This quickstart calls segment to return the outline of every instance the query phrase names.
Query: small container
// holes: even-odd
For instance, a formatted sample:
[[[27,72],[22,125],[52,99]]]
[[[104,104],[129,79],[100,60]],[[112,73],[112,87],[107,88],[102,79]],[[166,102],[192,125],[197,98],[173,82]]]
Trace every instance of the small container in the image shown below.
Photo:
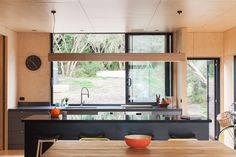
[[[67,111],[62,111],[62,118],[65,119],[67,118]]]

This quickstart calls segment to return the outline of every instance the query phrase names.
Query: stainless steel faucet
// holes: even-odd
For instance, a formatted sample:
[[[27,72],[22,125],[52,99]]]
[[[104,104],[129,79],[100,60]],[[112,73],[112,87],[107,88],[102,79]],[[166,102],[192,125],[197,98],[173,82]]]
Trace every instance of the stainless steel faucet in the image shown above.
[[[81,107],[84,103],[83,99],[83,95],[87,95],[88,99],[89,97],[89,92],[88,88],[84,87],[81,89]],[[86,93],[82,92],[85,90],[86,90]]]

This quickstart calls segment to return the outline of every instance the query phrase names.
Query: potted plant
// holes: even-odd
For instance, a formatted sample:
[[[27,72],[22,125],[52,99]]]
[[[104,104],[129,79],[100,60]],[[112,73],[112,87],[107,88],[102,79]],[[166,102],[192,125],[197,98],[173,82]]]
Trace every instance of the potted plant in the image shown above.
[[[64,98],[65,104],[65,106],[69,106],[68,105],[69,98],[67,97]]]

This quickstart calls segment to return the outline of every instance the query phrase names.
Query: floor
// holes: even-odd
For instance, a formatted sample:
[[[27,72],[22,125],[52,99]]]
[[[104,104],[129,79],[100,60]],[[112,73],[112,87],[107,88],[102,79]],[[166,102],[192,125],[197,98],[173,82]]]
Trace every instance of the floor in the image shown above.
[[[0,150],[0,157],[24,157],[24,151],[22,150]]]

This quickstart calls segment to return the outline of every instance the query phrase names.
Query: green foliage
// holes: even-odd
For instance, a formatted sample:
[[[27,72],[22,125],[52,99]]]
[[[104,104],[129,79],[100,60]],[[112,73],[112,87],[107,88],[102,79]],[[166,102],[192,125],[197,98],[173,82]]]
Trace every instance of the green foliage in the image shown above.
[[[83,87],[92,88],[96,86],[91,82],[92,81],[85,79],[87,78],[82,78],[78,79],[74,78],[64,78],[66,79],[62,82],[65,84],[67,84],[71,85],[72,89],[73,87],[75,88],[79,88],[79,91],[81,87]]]
[[[142,53],[148,52],[148,53],[152,52],[156,53],[157,52],[164,52],[165,50],[165,38],[164,34],[163,36],[149,35],[145,35],[147,36],[133,36],[132,39],[133,40],[132,47],[134,52],[144,52]]]
[[[57,53],[109,53],[124,52],[125,43],[124,40],[124,34],[54,34],[53,47],[53,51]],[[70,77],[74,76],[79,77],[89,76],[93,76],[95,75],[97,71],[106,69],[109,70],[120,70],[124,68],[124,64],[121,64],[117,62],[109,62],[93,63],[63,62],[59,62],[58,67],[58,72],[64,76]]]
[[[112,70],[110,71],[115,70],[121,70],[120,67],[119,62],[105,62],[103,63],[106,70]]]
[[[206,116],[207,114],[207,87],[208,85],[210,89],[209,90],[213,90],[211,88],[214,83],[214,61],[210,60],[190,60],[188,61],[187,76],[187,85],[188,103],[191,105],[198,105],[200,106],[200,110],[199,113]],[[194,68],[190,68],[193,67],[194,65]],[[212,93],[211,91],[209,92]]]
[[[190,69],[188,69],[187,79],[188,87],[188,97],[189,101],[193,104],[200,104],[204,105],[204,104],[206,97],[206,88],[201,81],[197,75]]]
[[[75,69],[74,77],[92,77],[96,76],[97,71],[100,71],[105,69],[103,62],[80,62],[77,66],[76,71]]]

